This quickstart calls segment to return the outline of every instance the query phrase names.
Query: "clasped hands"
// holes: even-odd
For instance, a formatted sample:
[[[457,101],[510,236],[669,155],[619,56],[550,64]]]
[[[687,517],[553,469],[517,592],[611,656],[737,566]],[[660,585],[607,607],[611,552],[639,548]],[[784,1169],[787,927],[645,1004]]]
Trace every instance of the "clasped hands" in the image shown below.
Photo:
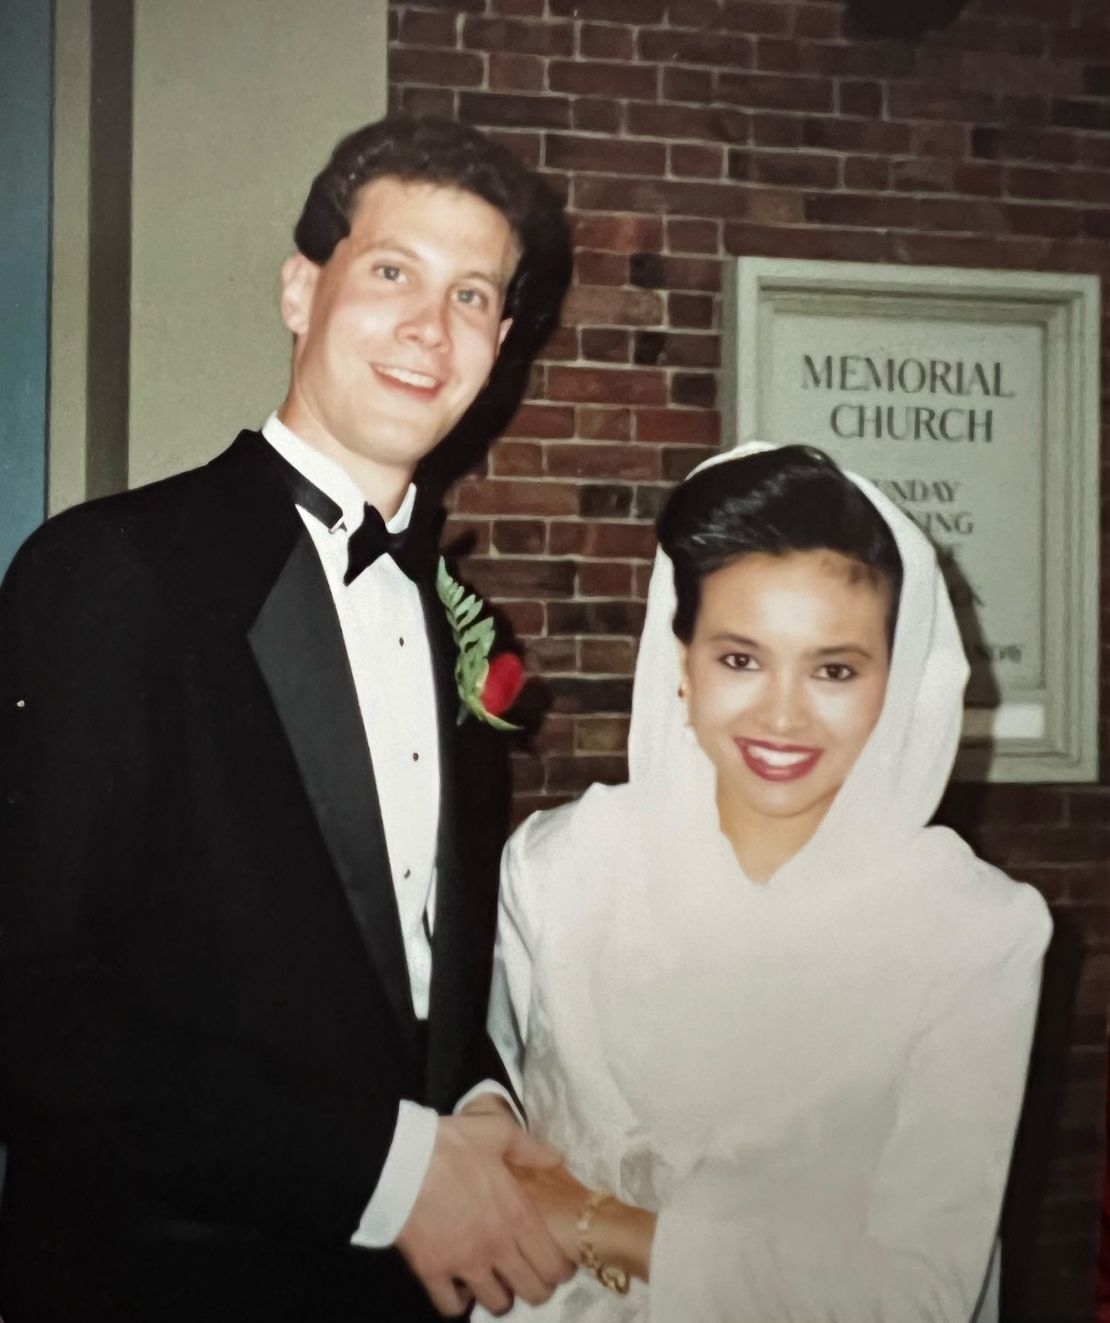
[[[527,1135],[502,1101],[486,1094],[454,1117],[440,1118],[430,1166],[417,1199],[396,1243],[441,1315],[460,1316],[475,1300],[495,1315],[507,1311],[516,1296],[534,1305],[544,1302],[578,1267],[575,1218],[588,1192],[562,1165],[562,1154]]]

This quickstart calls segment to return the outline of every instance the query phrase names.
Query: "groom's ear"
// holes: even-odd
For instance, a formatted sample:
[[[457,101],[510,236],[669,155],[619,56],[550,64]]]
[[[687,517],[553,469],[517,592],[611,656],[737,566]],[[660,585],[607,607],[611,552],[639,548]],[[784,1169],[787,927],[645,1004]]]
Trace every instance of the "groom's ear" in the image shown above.
[[[298,252],[286,259],[281,270],[281,285],[280,308],[283,321],[288,329],[296,336],[303,336],[307,331],[311,317],[314,294],[321,267]]]

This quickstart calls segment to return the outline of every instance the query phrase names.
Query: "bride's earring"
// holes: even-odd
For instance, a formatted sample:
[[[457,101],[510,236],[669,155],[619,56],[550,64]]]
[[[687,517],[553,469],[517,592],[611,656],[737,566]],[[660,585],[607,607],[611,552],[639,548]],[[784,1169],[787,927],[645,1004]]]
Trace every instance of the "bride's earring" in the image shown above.
[[[687,741],[695,740],[693,729],[691,725],[688,704],[688,685],[685,676],[677,688],[677,696],[684,705],[684,711],[683,734]]]

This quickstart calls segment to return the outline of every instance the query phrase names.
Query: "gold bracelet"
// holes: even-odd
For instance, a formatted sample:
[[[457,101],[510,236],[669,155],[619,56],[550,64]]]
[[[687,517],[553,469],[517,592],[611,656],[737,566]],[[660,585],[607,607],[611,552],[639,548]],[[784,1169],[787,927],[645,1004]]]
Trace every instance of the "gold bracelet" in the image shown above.
[[[587,1196],[575,1224],[578,1235],[578,1244],[582,1265],[590,1271],[603,1287],[619,1295],[626,1295],[629,1289],[629,1274],[622,1268],[614,1264],[602,1264],[589,1237],[595,1214],[601,1205],[614,1197],[606,1191],[593,1190]]]

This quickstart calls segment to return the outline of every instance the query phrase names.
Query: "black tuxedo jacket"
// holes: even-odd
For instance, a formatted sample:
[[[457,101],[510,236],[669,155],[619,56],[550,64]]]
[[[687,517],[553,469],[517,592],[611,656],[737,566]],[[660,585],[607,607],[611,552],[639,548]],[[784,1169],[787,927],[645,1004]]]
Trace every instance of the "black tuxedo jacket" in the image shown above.
[[[453,643],[432,583],[421,587],[437,678],[442,790],[430,1013],[425,1033],[415,1020],[373,774],[337,616],[317,557],[264,438],[246,431],[211,465],[137,491],[77,508],[46,523],[21,550],[0,592],[0,1040],[10,1173],[0,1223],[0,1313],[11,1323],[67,1318],[206,1318],[321,1320],[436,1317],[396,1254],[347,1248],[389,1149],[401,1097],[449,1110],[470,1085],[501,1068],[483,1030],[496,912],[496,862],[505,824],[507,770],[499,736],[471,719],[458,726]]]

